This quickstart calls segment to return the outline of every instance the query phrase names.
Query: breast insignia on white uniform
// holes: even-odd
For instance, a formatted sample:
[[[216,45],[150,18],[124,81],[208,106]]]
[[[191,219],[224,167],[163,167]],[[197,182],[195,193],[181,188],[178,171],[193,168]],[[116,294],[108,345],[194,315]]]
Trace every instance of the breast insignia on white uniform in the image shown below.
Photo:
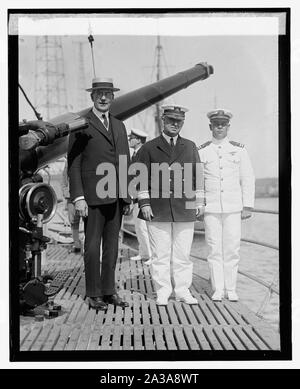
[[[202,149],[208,146],[213,142],[209,141],[207,142],[206,142],[203,144],[197,147],[198,150]]]
[[[228,142],[234,146],[241,147],[239,148],[244,148],[245,145],[238,142],[232,141],[230,141]]]

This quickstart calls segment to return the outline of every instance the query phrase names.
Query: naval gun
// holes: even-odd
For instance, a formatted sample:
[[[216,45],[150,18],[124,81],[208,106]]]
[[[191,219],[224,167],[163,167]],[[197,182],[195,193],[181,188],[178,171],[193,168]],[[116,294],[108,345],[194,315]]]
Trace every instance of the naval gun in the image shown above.
[[[71,132],[83,129],[87,124],[82,117],[92,108],[87,108],[76,113],[69,112],[51,119],[47,122],[40,120],[19,123],[19,225],[20,245],[19,249],[20,289],[22,293],[22,298],[25,307],[33,307],[45,302],[48,298],[46,293],[45,280],[41,275],[41,251],[45,250],[50,239],[43,235],[43,224],[48,222],[55,215],[57,201],[53,187],[43,182],[42,177],[38,174],[38,170],[66,155],[68,147],[68,137]],[[200,63],[191,68],[118,97],[112,103],[110,109],[111,114],[122,121],[131,117],[158,102],[189,86],[198,81],[207,79],[213,72],[213,67],[206,63]]]

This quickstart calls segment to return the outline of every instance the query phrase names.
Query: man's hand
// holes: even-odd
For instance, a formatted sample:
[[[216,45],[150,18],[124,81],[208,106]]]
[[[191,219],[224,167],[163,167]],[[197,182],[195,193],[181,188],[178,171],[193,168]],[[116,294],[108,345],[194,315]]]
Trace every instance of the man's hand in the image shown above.
[[[83,217],[83,218],[88,216],[88,206],[85,200],[83,199],[79,200],[78,199],[75,203],[75,210],[78,215],[79,213],[79,216]]]
[[[196,219],[199,221],[203,221],[204,219],[205,206],[202,205],[202,206],[197,207],[196,210]]]
[[[123,210],[122,211],[124,216],[129,216],[132,212],[133,208],[132,204],[127,204],[123,206]]]
[[[249,208],[243,208],[242,212],[241,213],[241,219],[244,220],[250,218],[251,218],[252,214],[252,210]]]
[[[151,206],[147,206],[149,205],[142,207],[141,210],[143,216],[145,220],[150,221],[151,221],[154,216],[152,212]]]

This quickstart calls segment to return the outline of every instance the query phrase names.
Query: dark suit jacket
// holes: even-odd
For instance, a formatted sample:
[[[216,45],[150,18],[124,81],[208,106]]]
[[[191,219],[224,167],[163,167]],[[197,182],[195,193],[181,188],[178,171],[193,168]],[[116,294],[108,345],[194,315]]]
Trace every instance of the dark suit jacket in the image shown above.
[[[124,154],[128,166],[130,162],[130,156],[126,129],[122,122],[110,115],[109,120],[112,137],[109,134],[107,130],[91,109],[85,116],[89,124],[87,128],[79,132],[71,133],[69,140],[68,159],[70,192],[71,201],[80,196],[84,196],[86,201],[89,206],[114,203],[120,196],[119,185],[119,156]],[[107,176],[107,172],[101,175],[96,175],[96,170],[99,164],[104,162],[108,162],[116,168],[116,195],[104,198],[99,198],[96,191],[97,184],[103,177]],[[122,199],[127,203],[131,203],[128,194]],[[126,168],[126,175],[128,170]]]
[[[139,156],[139,162],[143,162],[148,168],[148,189],[150,197],[150,204],[154,215],[153,221],[162,222],[190,222],[196,220],[196,209],[186,209],[186,203],[195,201],[195,195],[192,199],[186,197],[184,186],[184,179],[191,180],[190,188],[194,190],[201,188],[196,188],[196,163],[200,163],[199,155],[195,143],[187,139],[178,136],[175,148],[172,153],[171,147],[162,135],[148,142],[140,149]],[[155,189],[154,184],[151,180],[153,174],[151,174],[151,164],[156,163],[158,164],[165,163],[169,166],[175,162],[181,165],[182,178],[180,188],[174,188],[174,172],[170,172],[169,184],[170,182],[169,198],[163,198],[166,193],[163,185],[167,181],[162,179],[162,174],[160,177],[157,189],[159,193],[158,199],[152,196],[151,190]],[[185,177],[184,170],[184,163],[191,163],[191,178]],[[149,203],[149,200],[140,200],[138,205],[142,206]],[[175,192],[174,191],[180,189],[182,198],[178,198]],[[142,218],[142,213],[140,212],[139,217]]]

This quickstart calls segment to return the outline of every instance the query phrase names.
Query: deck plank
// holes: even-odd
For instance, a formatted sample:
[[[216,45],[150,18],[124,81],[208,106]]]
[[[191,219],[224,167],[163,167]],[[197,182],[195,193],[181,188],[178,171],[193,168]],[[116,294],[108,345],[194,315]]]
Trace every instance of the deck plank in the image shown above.
[[[211,325],[218,325],[218,323],[214,316],[212,314],[206,303],[206,301],[202,299],[200,299],[198,304],[201,310],[201,311],[206,319],[207,322]]]
[[[81,333],[81,327],[78,325],[74,325],[70,334],[68,343],[66,345],[65,350],[75,350],[76,348],[77,343]]]
[[[218,324],[225,325],[228,323],[220,312],[215,304],[206,294],[202,295],[203,300],[205,301],[208,308],[211,312]]]
[[[148,350],[155,350],[155,346],[153,340],[153,327],[149,325],[145,325],[144,328],[144,333],[145,349]]]
[[[179,324],[179,323],[178,319],[177,314],[174,308],[174,303],[173,301],[169,301],[168,305],[167,305],[166,309],[168,313],[169,319],[170,317],[170,322],[173,324]]]
[[[133,322],[134,326],[139,325],[141,325],[141,321],[140,298],[138,293],[133,293]]]
[[[191,306],[192,305],[184,304],[183,303],[182,308],[187,318],[189,323],[192,325],[198,325],[199,323]]]
[[[123,350],[131,350],[132,348],[132,342],[131,338],[132,334],[132,327],[127,325],[124,326],[123,335]]]
[[[167,348],[169,350],[176,350],[178,349],[174,338],[173,330],[171,327],[167,326],[165,327],[163,327],[163,334],[164,332]]]
[[[209,342],[208,342],[206,337],[203,332],[203,325],[198,325],[193,328],[193,331],[197,340],[198,344],[199,343],[201,350],[211,350],[211,348]]]
[[[151,324],[150,321],[150,316],[148,308],[149,304],[146,300],[145,302],[145,297],[143,294],[141,297],[140,295],[141,309],[141,314],[142,322],[143,326],[148,326]]]
[[[231,326],[225,326],[224,325],[223,330],[226,335],[230,340],[230,341],[233,345],[233,347],[237,350],[244,350],[246,349],[244,345],[240,340],[240,339],[236,334],[233,330]]]
[[[241,328],[243,328],[243,331],[251,341],[252,342],[253,342],[257,350],[269,350],[269,348],[253,330],[253,327],[251,326],[245,326]]]
[[[84,322],[83,323],[82,329],[76,348],[76,350],[86,350],[88,346],[91,334],[91,331],[93,323],[95,319],[96,314],[96,310],[92,309],[86,313],[86,318]]]
[[[112,331],[112,329],[111,325],[104,325],[104,327],[102,329],[102,335],[100,343],[100,350],[110,350],[111,347],[110,342],[111,335]]]
[[[34,342],[42,330],[43,328],[43,324],[42,322],[38,322],[33,328],[30,333],[26,338],[21,346],[20,350],[22,351],[26,351],[30,350],[31,347]]]
[[[64,350],[67,343],[69,339],[69,336],[72,330],[73,326],[70,324],[64,324],[61,326],[61,330],[57,341],[53,348],[53,350],[58,351]]]
[[[228,339],[226,335],[223,331],[223,327],[219,326],[215,326],[213,329],[214,332],[223,349],[228,350],[233,350],[235,349],[232,345],[230,341]]]
[[[152,322],[155,325],[159,325],[161,324],[160,319],[160,317],[158,313],[157,308],[158,307],[154,301],[152,300],[149,301],[149,306]]]
[[[163,327],[156,325],[154,327],[153,325],[153,330],[155,342],[155,346],[157,350],[165,350],[167,349],[163,334]]]
[[[247,350],[257,350],[257,346],[256,348],[253,342],[252,342],[243,330],[241,326],[233,326],[232,329],[240,341],[244,346]]]
[[[42,330],[38,336],[33,343],[30,350],[33,351],[38,351],[42,349],[45,342],[50,334],[50,332],[53,327],[54,322],[46,322]]]
[[[220,302],[213,302],[210,297],[211,287],[207,280],[194,276],[191,292],[198,299],[199,305],[190,305],[170,299],[167,306],[157,306],[155,300],[156,294],[151,276],[150,267],[139,261],[133,261],[129,259],[130,250],[126,249],[119,258],[116,267],[116,288],[121,298],[129,303],[129,307],[123,308],[109,305],[107,311],[97,311],[89,308],[85,299],[85,276],[82,256],[68,253],[66,248],[49,246],[48,261],[44,269],[52,276],[58,275],[63,279],[64,275],[69,274],[61,290],[49,299],[62,306],[58,317],[31,324],[24,320],[20,328],[20,351],[81,350],[251,350],[280,350],[279,335],[275,331],[240,302],[234,303],[227,300]]]
[[[122,326],[118,325],[114,325],[116,326],[113,329],[113,333],[111,349],[114,350],[120,350],[122,349],[121,342],[121,338],[123,331],[123,330]]]
[[[188,350],[189,348],[186,342],[185,338],[183,334],[183,330],[181,326],[174,326],[174,334],[179,350]]]
[[[213,350],[223,350],[223,348],[221,344],[217,338],[213,331],[213,326],[207,326],[203,328],[203,331],[205,335],[207,338],[207,340]]]
[[[162,321],[163,326],[168,326],[169,324],[169,318],[166,310],[166,306],[162,306],[158,305],[157,308],[158,313],[160,318],[161,323]],[[170,304],[169,302],[168,305]]]
[[[133,327],[134,345],[134,350],[142,350],[144,349],[142,340],[143,330],[141,326],[135,326]]]
[[[197,305],[193,305],[192,304],[191,309],[195,315],[199,323],[200,324],[204,326],[204,325],[208,325],[210,324],[207,319],[204,315],[199,304]]]
[[[180,320],[180,324],[186,325],[190,323],[189,322],[182,307],[184,303],[183,303],[176,301],[174,303],[175,312],[176,310],[178,317],[179,322]]]
[[[188,345],[188,349],[193,350],[200,350],[200,347],[196,339],[193,329],[193,327],[188,326],[184,326],[183,329],[186,339]]]

